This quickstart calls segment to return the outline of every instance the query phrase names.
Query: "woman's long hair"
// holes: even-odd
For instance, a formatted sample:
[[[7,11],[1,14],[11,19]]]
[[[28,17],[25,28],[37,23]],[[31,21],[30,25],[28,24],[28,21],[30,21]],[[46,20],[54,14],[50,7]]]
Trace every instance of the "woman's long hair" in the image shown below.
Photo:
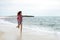
[[[17,14],[18,15],[16,16],[21,15],[22,11],[19,11]]]

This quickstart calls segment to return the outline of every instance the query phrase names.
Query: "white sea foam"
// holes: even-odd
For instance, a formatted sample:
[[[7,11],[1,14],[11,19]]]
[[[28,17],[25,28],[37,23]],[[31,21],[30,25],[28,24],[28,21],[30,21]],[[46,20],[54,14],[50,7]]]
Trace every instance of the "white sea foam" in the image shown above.
[[[1,19],[0,20],[0,31],[8,32],[11,31],[16,31],[17,29],[16,28],[16,24],[10,23],[12,22],[5,21]]]
[[[13,24],[13,23],[6,21],[5,21],[1,19],[0,20],[0,24]]]

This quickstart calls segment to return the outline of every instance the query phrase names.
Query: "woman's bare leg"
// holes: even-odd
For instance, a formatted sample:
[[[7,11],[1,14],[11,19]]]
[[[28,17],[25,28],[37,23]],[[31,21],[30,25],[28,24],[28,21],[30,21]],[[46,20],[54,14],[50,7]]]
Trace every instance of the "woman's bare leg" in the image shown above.
[[[22,24],[20,24],[20,30],[22,33]]]
[[[20,40],[22,40],[22,24],[19,25],[20,31]]]
[[[22,24],[23,23],[19,24],[20,34],[20,40],[22,40]]]

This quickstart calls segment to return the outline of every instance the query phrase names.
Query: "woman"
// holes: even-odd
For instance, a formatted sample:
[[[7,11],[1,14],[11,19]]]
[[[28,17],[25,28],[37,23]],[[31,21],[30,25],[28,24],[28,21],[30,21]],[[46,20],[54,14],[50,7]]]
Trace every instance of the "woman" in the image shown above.
[[[17,17],[18,25],[17,27],[19,28],[20,26],[22,32],[22,11],[20,11],[17,13]]]

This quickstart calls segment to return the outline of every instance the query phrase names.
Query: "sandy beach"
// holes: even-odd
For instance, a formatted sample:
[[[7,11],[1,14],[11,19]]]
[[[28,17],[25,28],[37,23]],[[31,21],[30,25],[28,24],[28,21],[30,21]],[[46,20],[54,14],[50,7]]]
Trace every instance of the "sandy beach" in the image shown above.
[[[55,32],[46,32],[42,31],[38,32],[34,30],[33,30],[30,28],[27,27],[30,25],[23,25],[23,29],[22,33],[20,33],[20,29],[16,28],[17,25],[3,20],[0,20],[0,40],[60,40],[59,38],[60,36],[57,35],[60,35],[60,33],[55,34]],[[34,26],[34,25],[33,24],[33,26]]]

